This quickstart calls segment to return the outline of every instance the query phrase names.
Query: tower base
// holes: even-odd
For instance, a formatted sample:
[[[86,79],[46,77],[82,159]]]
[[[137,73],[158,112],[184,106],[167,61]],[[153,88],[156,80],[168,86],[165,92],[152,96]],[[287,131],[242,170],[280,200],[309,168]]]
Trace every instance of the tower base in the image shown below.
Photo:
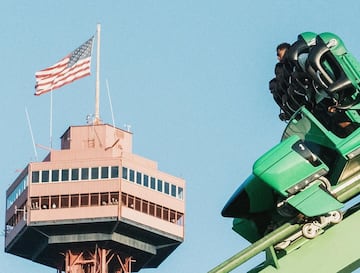
[[[75,252],[68,250],[64,253],[64,264],[57,271],[57,273],[120,273],[131,273],[132,271],[131,267],[133,262],[136,262],[131,257],[121,258],[119,254],[116,253],[110,249],[96,248],[92,250],[87,250]]]

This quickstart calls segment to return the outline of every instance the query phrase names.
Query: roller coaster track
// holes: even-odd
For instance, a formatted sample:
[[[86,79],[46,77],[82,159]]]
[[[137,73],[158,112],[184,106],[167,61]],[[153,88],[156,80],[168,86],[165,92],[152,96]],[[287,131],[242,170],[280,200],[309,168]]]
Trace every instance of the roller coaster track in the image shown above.
[[[293,242],[291,245],[280,251],[275,251],[274,247],[277,243],[282,241],[301,229],[301,225],[288,223],[282,226],[233,256],[208,272],[209,273],[227,273],[235,270],[240,266],[261,252],[265,251],[267,260],[247,272],[254,273],[268,273],[272,272],[281,273],[313,272],[322,273],[348,273],[360,268],[360,235],[359,231],[360,221],[360,204],[358,203],[345,211],[344,218],[340,223],[329,227],[321,234],[313,239],[308,239],[301,237]]]

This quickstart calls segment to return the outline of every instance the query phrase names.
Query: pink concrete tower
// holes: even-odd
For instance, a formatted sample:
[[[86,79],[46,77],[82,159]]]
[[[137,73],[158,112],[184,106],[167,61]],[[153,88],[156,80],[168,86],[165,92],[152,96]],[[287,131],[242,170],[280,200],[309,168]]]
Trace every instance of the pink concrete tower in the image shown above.
[[[132,153],[132,133],[119,129],[107,124],[97,122],[91,125],[70,126],[62,136],[60,150],[51,150],[42,162],[30,162],[8,189],[6,195],[6,224],[5,251],[53,268],[58,272],[75,273],[115,273],[136,272],[143,268],[157,268],[184,240],[185,184],[184,180],[159,170],[156,162]]]

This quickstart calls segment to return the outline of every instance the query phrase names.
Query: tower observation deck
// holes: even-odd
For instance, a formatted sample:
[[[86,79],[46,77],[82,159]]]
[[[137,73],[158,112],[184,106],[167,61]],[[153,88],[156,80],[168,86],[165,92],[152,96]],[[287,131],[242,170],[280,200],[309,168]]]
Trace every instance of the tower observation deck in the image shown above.
[[[56,269],[58,273],[115,273],[136,272],[143,268],[156,268],[183,242],[184,236],[185,192],[185,180],[160,171],[156,162],[132,153],[132,133],[106,124],[94,124],[69,127],[62,136],[60,150],[51,150],[42,162],[30,162],[6,191],[6,224],[5,251],[10,253]]]

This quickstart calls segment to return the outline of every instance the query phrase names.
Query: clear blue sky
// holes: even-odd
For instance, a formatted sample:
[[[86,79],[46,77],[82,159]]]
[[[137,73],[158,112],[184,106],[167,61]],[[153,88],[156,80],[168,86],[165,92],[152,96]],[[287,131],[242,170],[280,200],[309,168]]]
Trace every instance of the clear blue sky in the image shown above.
[[[276,61],[275,46],[282,41],[294,42],[298,34],[304,31],[322,32],[329,31],[338,34],[344,41],[349,51],[360,59],[359,17],[360,1],[330,1],[298,1],[292,0],[270,1],[245,0],[221,1],[203,0],[159,1],[88,1],[2,1],[0,10],[1,56],[2,99],[0,108],[3,126],[0,139],[2,144],[0,216],[4,224],[5,190],[29,161],[36,160],[25,110],[28,109],[36,144],[50,146],[49,110],[50,95],[34,96],[34,73],[56,62],[84,42],[95,33],[97,23],[101,23],[101,92],[100,115],[104,122],[112,123],[111,114],[105,81],[109,83],[116,126],[124,129],[124,124],[130,124],[134,134],[133,145],[135,153],[157,161],[161,170],[183,178],[187,181],[186,241],[156,270],[145,270],[141,272],[156,273],[179,272],[183,273],[206,272],[249,244],[231,230],[233,220],[220,217],[220,211],[235,189],[251,172],[252,164],[256,159],[279,141],[285,124],[278,119],[278,110],[268,90],[268,82],[272,77]],[[53,92],[53,148],[59,148],[59,138],[69,125],[85,125],[87,115],[94,113],[95,81],[95,62],[92,63],[93,74]],[[55,270],[0,251],[1,273],[49,273]],[[241,272],[259,262],[255,260],[234,272]],[[45,156],[46,150],[37,149],[39,160]],[[1,239],[0,250],[5,247]]]

